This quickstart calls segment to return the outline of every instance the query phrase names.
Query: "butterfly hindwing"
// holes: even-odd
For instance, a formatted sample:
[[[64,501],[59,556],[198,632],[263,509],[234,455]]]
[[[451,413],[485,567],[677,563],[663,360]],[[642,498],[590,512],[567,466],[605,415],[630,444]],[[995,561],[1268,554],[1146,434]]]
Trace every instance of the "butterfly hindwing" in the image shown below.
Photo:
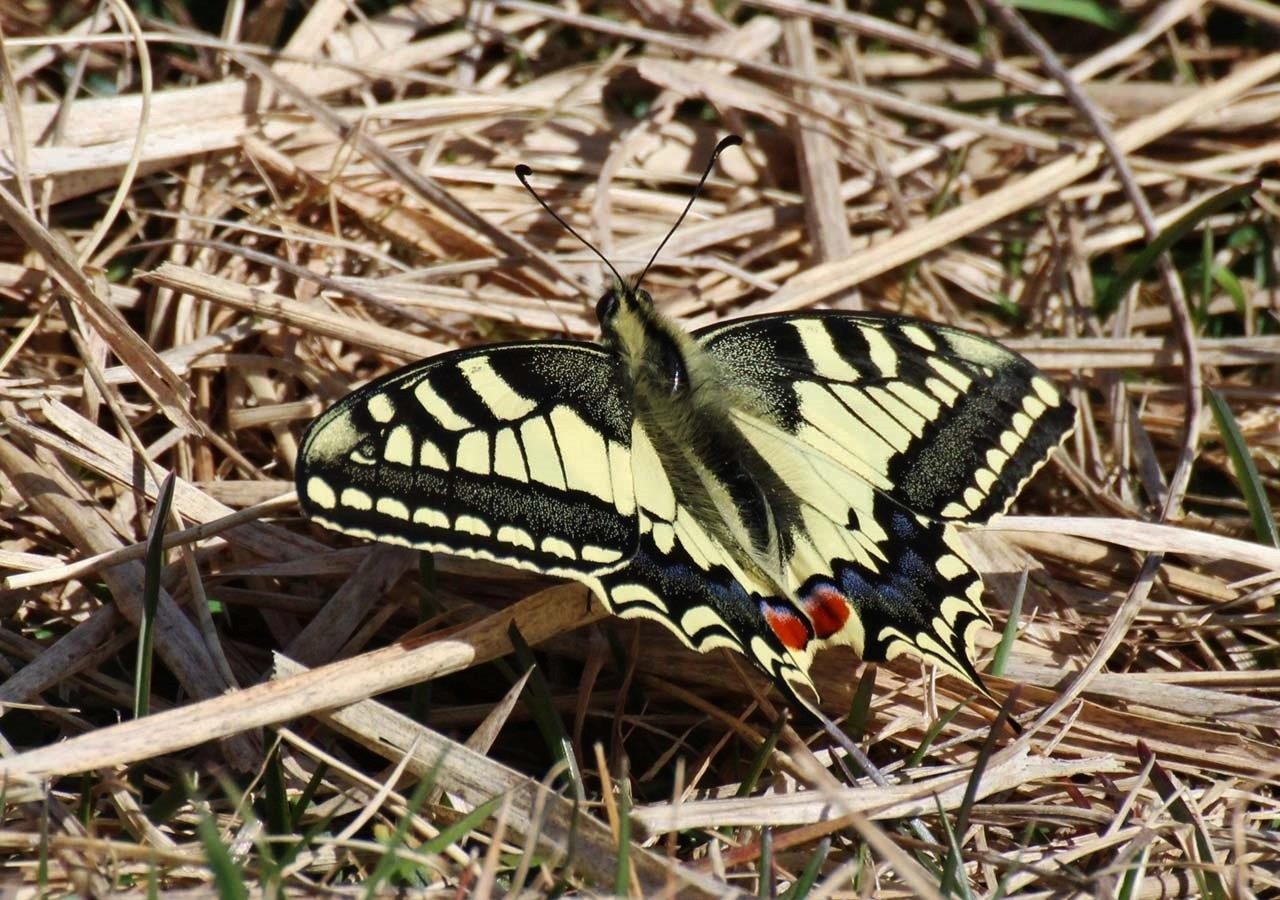
[[[606,604],[615,615],[631,618],[644,618],[660,622],[689,647],[703,653],[722,647],[744,654],[768,675],[794,693],[799,689],[814,690],[807,673],[809,659],[797,660],[766,622],[762,610],[767,601],[761,594],[744,587],[723,564],[713,563],[708,569],[694,559],[680,539],[666,550],[659,549],[650,534],[642,538],[638,552],[628,565],[601,578]]]
[[[495,345],[445,354],[399,370],[348,395],[310,426],[299,454],[298,484],[301,506],[317,523],[355,536],[494,561],[546,573],[575,577],[616,567],[636,552],[638,523],[630,460],[631,409],[619,392],[614,360],[594,344],[543,341]]]
[[[744,440],[782,468],[801,514],[786,532],[782,590],[764,611],[766,621],[799,659],[827,645],[851,645],[864,660],[881,661],[907,651],[931,660],[964,678],[977,681],[971,661],[974,625],[989,623],[981,602],[981,580],[967,560],[953,524],[912,511],[891,492],[874,488],[827,453],[815,449],[799,437],[746,413],[736,416]]]

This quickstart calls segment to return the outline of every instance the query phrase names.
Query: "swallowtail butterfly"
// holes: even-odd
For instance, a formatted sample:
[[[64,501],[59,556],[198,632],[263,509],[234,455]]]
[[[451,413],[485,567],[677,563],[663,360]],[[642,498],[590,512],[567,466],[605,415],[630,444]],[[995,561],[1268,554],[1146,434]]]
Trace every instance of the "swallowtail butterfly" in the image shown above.
[[[814,690],[807,672],[816,649],[847,643],[869,662],[913,653],[982,688],[973,660],[974,632],[990,622],[981,603],[982,584],[957,537],[956,523],[979,523],[1004,510],[1071,428],[1075,412],[1056,386],[1022,357],[974,333],[916,319],[878,313],[821,311],[742,318],[687,332],[657,309],[649,293],[618,278],[596,305],[602,343],[554,340],[501,343],[444,353],[389,373],[346,396],[311,424],[301,445],[296,478],[301,508],[316,523],[348,535],[496,562],[583,582],[615,615],[656,619],[696,651],[726,647],[743,653],[805,707]]]

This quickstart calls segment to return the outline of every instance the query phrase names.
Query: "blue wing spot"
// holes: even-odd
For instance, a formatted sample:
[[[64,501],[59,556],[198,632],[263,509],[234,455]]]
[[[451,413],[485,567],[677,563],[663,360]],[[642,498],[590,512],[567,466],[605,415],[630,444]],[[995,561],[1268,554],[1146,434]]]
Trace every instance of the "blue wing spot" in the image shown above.
[[[899,540],[909,540],[920,532],[919,524],[914,517],[902,510],[896,510],[889,516],[889,528]]]

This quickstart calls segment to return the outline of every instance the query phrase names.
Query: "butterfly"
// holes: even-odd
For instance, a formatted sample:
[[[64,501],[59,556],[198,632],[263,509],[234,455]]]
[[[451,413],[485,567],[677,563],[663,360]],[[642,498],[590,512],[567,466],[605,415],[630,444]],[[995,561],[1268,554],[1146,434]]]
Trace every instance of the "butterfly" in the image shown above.
[[[870,312],[815,311],[741,318],[686,332],[636,282],[629,286],[614,269],[615,282],[595,304],[602,341],[535,340],[492,344],[439,354],[380,377],[343,398],[309,425],[298,456],[297,487],[301,508],[313,522],[347,535],[494,562],[583,582],[614,615],[656,620],[698,652],[723,647],[742,653],[806,708],[817,693],[808,673],[816,650],[848,644],[867,662],[915,654],[985,691],[974,663],[974,635],[991,623],[982,605],[982,582],[969,560],[956,528],[1002,513],[1073,426],[1074,410],[1057,386],[1023,357],[978,334],[918,319]],[[703,181],[722,150],[738,141],[728,137],[717,147]],[[516,170],[527,188],[528,168]]]

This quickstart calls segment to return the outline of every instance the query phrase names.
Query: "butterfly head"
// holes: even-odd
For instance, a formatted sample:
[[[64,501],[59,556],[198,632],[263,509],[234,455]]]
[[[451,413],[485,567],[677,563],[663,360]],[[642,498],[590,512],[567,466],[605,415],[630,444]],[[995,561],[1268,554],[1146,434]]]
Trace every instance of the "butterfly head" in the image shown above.
[[[602,330],[602,343],[618,356],[630,388],[641,398],[648,397],[655,402],[680,396],[691,397],[695,384],[706,381],[702,356],[690,338],[674,323],[657,310],[650,295],[639,287],[665,245],[688,213],[720,154],[729,147],[741,144],[741,137],[729,135],[717,144],[685,208],[630,287],[607,258],[549,206],[528,181],[533,171],[525,164],[516,166],[515,173],[519,181],[548,213],[604,262],[614,277],[614,285],[596,301],[596,314]]]
[[[652,337],[661,317],[656,310],[651,296],[643,289],[634,289],[620,282],[616,282],[597,301],[595,312],[601,328],[602,342],[613,351],[625,357],[640,352]]]
[[[628,382],[636,393],[657,400],[661,397],[674,398],[687,394],[692,385],[691,364],[696,351],[683,329],[657,309],[650,294],[642,289],[618,285],[604,293],[596,304],[596,312],[601,328],[601,342],[619,359]]]
[[[606,335],[616,330],[618,319],[630,316],[644,315],[653,309],[653,299],[644,289],[634,289],[620,283],[616,283],[605,292],[596,303],[595,311],[597,319]]]

